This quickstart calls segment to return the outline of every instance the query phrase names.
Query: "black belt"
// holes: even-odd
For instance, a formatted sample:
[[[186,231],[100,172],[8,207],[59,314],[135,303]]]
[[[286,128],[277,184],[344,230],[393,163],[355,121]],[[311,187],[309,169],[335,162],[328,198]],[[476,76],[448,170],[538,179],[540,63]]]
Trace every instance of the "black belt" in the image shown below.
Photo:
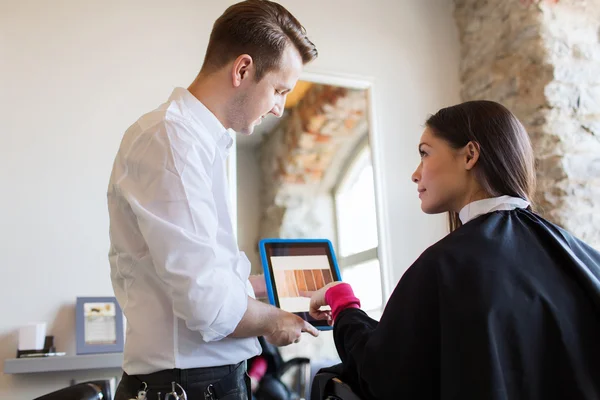
[[[141,385],[145,384],[149,391],[156,392],[159,387],[171,386],[172,381],[178,384],[187,391],[190,384],[198,383],[196,380],[207,383],[204,393],[204,399],[197,400],[217,400],[224,397],[233,390],[239,388],[239,381],[244,382],[248,391],[250,391],[250,383],[246,373],[245,362],[242,362],[236,365],[229,365],[217,367],[196,368],[188,369],[177,369],[165,370],[145,375],[131,375],[123,374],[131,378],[135,378]],[[211,378],[212,375],[221,375],[221,378]],[[249,399],[251,399],[251,394],[249,394]],[[189,400],[196,400],[197,396],[195,398]]]
[[[207,388],[204,393],[204,400],[217,400],[225,396],[232,388],[237,387],[238,377],[240,373],[239,369],[243,367],[245,378],[246,386],[249,387],[249,382],[247,382],[247,376],[245,373],[245,362],[239,363],[234,370],[213,384],[209,384]]]

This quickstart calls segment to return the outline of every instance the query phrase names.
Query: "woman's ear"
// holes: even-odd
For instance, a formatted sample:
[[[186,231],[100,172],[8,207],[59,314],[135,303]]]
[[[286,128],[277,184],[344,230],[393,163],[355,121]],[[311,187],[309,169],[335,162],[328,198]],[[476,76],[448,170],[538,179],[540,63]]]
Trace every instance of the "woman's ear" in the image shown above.
[[[478,143],[471,140],[464,148],[465,152],[465,166],[466,170],[471,170],[476,164],[479,158],[480,154],[480,147]]]

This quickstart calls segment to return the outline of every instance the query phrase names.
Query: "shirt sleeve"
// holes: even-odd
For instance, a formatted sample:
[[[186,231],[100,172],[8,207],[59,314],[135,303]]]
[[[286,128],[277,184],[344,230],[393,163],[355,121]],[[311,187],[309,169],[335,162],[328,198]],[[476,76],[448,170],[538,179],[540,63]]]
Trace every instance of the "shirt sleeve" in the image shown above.
[[[237,264],[247,261],[238,250],[234,252],[217,245],[217,236],[221,230],[212,187],[212,179],[216,149],[208,141],[212,139],[199,140],[197,132],[192,132],[181,122],[168,120],[148,130],[139,138],[127,156],[128,177],[119,185],[137,218],[139,228],[145,240],[156,271],[171,299],[175,315],[185,321],[188,328],[200,332],[204,340],[208,342],[222,339],[232,333],[242,318],[247,308],[247,295],[246,280],[238,274]]]

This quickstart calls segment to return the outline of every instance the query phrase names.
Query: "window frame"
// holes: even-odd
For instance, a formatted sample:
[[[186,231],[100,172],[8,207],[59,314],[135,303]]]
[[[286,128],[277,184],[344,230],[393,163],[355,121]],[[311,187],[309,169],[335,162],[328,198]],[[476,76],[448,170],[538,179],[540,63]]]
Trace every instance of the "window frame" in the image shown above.
[[[385,305],[385,296],[384,273],[382,270],[381,259],[379,255],[379,245],[347,256],[342,256],[340,251],[341,245],[339,225],[339,216],[337,195],[347,182],[361,173],[362,169],[370,165],[374,172],[372,148],[370,147],[368,133],[358,143],[348,157],[331,190],[333,210],[335,239],[335,249],[339,268],[342,276],[344,275],[344,270],[371,261],[377,260],[379,264],[380,274],[381,298],[381,306],[377,309],[364,310],[369,313],[381,314]],[[375,182],[375,176],[373,176],[373,187],[374,205],[377,214],[377,204]],[[362,159],[364,152],[368,152],[369,164],[365,163]],[[379,226],[377,226],[378,244],[380,241]],[[375,223],[379,225],[378,217],[376,217]],[[358,164],[362,162],[365,164],[362,167]]]

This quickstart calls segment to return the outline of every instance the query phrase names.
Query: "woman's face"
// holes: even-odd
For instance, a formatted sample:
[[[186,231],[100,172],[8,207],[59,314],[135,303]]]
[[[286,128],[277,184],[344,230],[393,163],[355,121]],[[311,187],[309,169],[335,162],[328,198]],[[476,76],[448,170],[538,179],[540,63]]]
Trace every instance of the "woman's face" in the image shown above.
[[[476,183],[472,175],[471,170],[477,160],[473,160],[473,154],[469,152],[470,145],[460,149],[453,149],[446,140],[437,137],[430,128],[426,128],[422,135],[419,146],[419,151],[422,160],[411,178],[417,185],[422,210],[428,214],[435,214],[450,211],[458,212],[469,202],[475,188]]]

